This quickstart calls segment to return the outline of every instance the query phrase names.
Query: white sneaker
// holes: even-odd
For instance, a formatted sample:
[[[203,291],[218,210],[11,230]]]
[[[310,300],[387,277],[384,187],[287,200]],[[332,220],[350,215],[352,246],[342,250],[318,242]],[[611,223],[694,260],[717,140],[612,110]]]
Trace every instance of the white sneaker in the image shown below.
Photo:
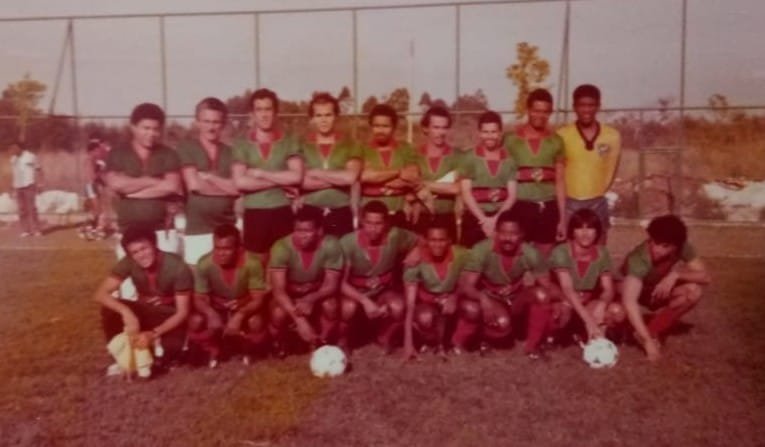
[[[32,234],[28,232],[22,232],[19,236],[19,237],[24,238],[31,236]]]
[[[105,376],[108,377],[114,376],[121,375],[125,372],[124,371],[117,363],[113,363],[107,367]]]

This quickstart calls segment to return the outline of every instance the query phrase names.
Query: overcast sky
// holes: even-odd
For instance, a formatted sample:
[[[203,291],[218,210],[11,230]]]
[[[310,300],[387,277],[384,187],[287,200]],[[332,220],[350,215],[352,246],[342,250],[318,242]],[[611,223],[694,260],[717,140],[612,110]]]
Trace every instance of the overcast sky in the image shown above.
[[[515,60],[515,45],[524,40],[540,47],[540,54],[549,61],[554,72],[546,82],[553,92],[557,91],[563,44],[565,3],[543,1],[514,4],[461,6],[459,74],[456,69],[455,6],[358,11],[358,83],[360,103],[369,95],[382,95],[397,87],[410,87],[416,100],[423,91],[452,102],[456,93],[458,75],[461,94],[483,89],[495,109],[510,109],[516,92],[504,71]],[[659,97],[680,98],[682,0],[580,0],[572,2],[570,86],[587,81],[602,86],[606,107],[654,106]],[[765,58],[763,54],[765,7],[764,0],[688,0],[686,104],[703,106],[712,93],[723,93],[736,105],[765,104]],[[158,18],[124,19],[81,19],[75,21],[77,80],[80,113],[87,115],[125,115],[138,101],[162,102]],[[165,26],[169,114],[187,114],[200,97],[212,95],[226,98],[256,85],[254,15],[209,17],[168,17]],[[305,99],[314,90],[338,91],[343,85],[353,86],[353,48],[351,11],[273,13],[260,15],[260,82],[288,99]],[[244,11],[413,4],[403,0],[233,0],[212,2],[204,0],[137,0],[118,2],[95,0],[5,0],[0,3],[0,18],[112,14]],[[51,93],[67,24],[63,21],[0,22],[0,86],[18,79],[26,72],[47,84]],[[72,113],[71,73],[67,65],[56,99],[56,112]],[[417,0],[418,4],[444,3],[444,0]]]

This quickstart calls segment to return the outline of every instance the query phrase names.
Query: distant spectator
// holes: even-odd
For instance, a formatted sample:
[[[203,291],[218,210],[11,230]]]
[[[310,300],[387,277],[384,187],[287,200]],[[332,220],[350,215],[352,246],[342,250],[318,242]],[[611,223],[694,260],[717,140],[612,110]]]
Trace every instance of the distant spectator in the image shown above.
[[[22,231],[20,237],[41,236],[41,225],[38,216],[35,201],[38,191],[41,187],[43,178],[41,168],[36,155],[23,147],[21,142],[15,142],[10,145],[12,176],[12,185],[18,204],[19,221]]]
[[[106,159],[110,149],[109,145],[99,138],[91,138],[88,143],[84,169],[86,174],[87,183],[85,188],[86,202],[92,217],[92,222],[82,229],[81,236],[88,239],[102,239],[109,228],[108,216],[110,209],[109,202],[111,198],[107,193],[104,178],[106,163]]]

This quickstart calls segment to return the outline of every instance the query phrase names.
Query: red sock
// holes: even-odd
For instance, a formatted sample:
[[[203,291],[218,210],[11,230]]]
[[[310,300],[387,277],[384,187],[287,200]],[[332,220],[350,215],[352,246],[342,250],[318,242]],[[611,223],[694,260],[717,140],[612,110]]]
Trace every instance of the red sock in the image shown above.
[[[328,340],[334,331],[337,325],[337,321],[333,319],[328,318],[321,314],[319,323],[320,329],[320,336],[323,341]]]
[[[652,337],[657,338],[672,327],[679,318],[691,308],[686,306],[674,307],[669,307],[669,306],[656,313],[647,326]]]
[[[395,333],[402,325],[401,323],[395,320],[391,319],[387,319],[380,327],[379,334],[377,338],[378,342],[386,347],[391,347],[392,342],[392,338],[395,334]]]
[[[548,304],[534,303],[529,306],[527,317],[528,318],[527,335],[525,350],[528,353],[536,350],[552,325],[552,307]]]
[[[454,346],[463,347],[467,344],[477,331],[478,327],[477,323],[464,318],[458,318],[455,330],[452,336],[452,343]]]

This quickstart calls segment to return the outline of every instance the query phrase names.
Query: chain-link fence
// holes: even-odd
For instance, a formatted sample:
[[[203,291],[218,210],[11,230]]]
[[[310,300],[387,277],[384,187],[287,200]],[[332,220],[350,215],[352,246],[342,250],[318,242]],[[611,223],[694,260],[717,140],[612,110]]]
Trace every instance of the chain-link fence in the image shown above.
[[[624,149],[613,191],[618,195],[614,214],[624,217],[646,217],[671,210],[695,218],[762,220],[761,206],[743,196],[754,180],[765,180],[765,163],[756,156],[765,150],[765,106],[758,106],[756,94],[744,98],[740,107],[706,100],[729,87],[728,82],[750,85],[735,76],[729,81],[717,75],[707,50],[711,41],[722,41],[735,30],[721,26],[732,19],[740,30],[757,21],[744,17],[757,0],[645,0],[637,3],[602,0],[510,0],[364,7],[149,15],[122,15],[0,19],[0,38],[12,36],[0,54],[48,85],[47,112],[34,115],[27,126],[28,145],[40,154],[48,188],[82,192],[84,148],[90,135],[99,134],[114,146],[127,137],[127,113],[137,102],[152,101],[164,106],[170,117],[166,137],[170,144],[191,134],[189,112],[198,98],[213,95],[229,99],[261,85],[305,98],[317,90],[337,91],[346,86],[350,94],[340,127],[362,139],[366,134],[366,117],[361,113],[364,99],[404,87],[409,95],[399,136],[415,143],[421,138],[418,122],[426,93],[453,106],[457,115],[452,133],[453,145],[463,147],[473,144],[476,110],[466,110],[459,97],[484,94],[490,107],[501,112],[509,124],[517,120],[511,106],[517,91],[504,72],[514,61],[516,43],[527,42],[539,46],[541,56],[549,62],[550,74],[544,83],[557,96],[556,124],[571,120],[570,95],[573,85],[592,81],[603,89],[606,109],[599,118],[621,130]],[[18,133],[18,117],[4,107],[0,111],[0,142],[5,146]],[[286,129],[305,133],[309,123],[304,113],[282,113]],[[11,182],[6,151],[0,152],[0,190],[7,191]],[[760,64],[744,53],[731,59],[742,70],[757,71]],[[246,128],[247,116],[232,115],[230,135]],[[705,26],[708,15],[721,22],[712,38]],[[737,48],[747,49],[746,34],[737,37]],[[424,24],[440,32],[416,32]],[[317,54],[316,59],[303,57],[306,52]]]

